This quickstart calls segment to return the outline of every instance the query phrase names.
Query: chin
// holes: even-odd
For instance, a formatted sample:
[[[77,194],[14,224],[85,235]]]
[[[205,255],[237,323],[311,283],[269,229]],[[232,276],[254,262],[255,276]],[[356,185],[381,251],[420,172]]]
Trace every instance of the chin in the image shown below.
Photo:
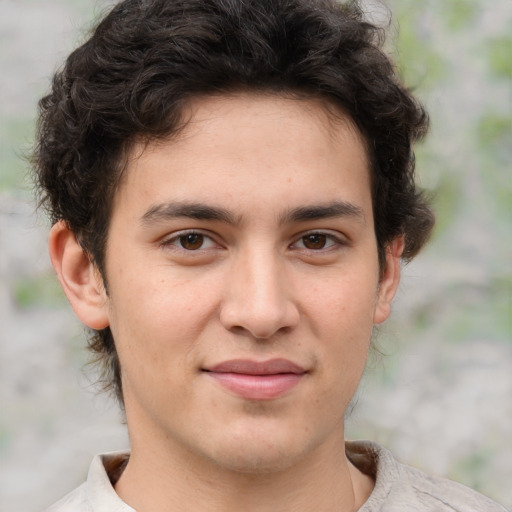
[[[308,442],[304,440],[294,439],[289,433],[281,435],[276,430],[272,432],[261,431],[249,436],[247,431],[241,436],[232,435],[226,442],[217,444],[211,457],[215,464],[227,470],[247,474],[267,474],[281,472],[295,465],[306,455]]]
[[[240,451],[231,454],[223,453],[221,457],[215,456],[215,463],[226,470],[247,475],[260,475],[280,473],[295,465],[299,457],[284,452],[276,453],[264,453],[264,450],[255,450],[253,446],[252,449],[243,453]]]

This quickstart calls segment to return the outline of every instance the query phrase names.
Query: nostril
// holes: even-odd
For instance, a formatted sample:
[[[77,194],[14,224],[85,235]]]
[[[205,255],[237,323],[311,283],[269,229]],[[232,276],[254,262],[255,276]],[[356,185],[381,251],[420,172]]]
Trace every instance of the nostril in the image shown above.
[[[241,308],[240,310],[224,311],[221,315],[221,322],[225,328],[234,334],[242,336],[249,336],[258,340],[266,340],[279,335],[284,335],[290,332],[295,328],[299,321],[299,315],[297,310],[293,306],[289,305],[279,310],[275,309],[266,312]]]

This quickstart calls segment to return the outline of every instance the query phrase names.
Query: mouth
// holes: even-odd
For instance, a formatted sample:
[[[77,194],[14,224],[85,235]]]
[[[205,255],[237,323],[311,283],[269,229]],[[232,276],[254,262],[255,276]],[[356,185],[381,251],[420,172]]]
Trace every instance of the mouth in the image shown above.
[[[228,391],[244,399],[251,400],[271,400],[283,396],[293,389],[308,373],[304,368],[286,359],[274,359],[261,362],[249,360],[237,359],[223,362],[212,367],[203,369],[204,373],[215,381]]]

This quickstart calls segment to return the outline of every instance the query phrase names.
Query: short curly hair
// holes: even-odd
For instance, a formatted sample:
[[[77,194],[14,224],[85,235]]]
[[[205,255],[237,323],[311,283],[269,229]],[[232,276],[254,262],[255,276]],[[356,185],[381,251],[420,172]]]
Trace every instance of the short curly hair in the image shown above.
[[[404,261],[413,258],[426,241],[433,226],[433,214],[423,193],[415,185],[413,143],[423,137],[428,128],[428,117],[424,109],[401,82],[392,63],[382,49],[385,31],[366,21],[361,5],[354,1],[342,4],[334,0],[125,0],[116,5],[97,26],[88,40],[68,57],[63,68],[54,74],[51,92],[41,99],[37,138],[33,159],[40,201],[47,209],[53,223],[63,219],[76,235],[84,250],[100,271],[108,292],[108,285],[104,271],[105,248],[114,195],[123,173],[127,155],[136,141],[168,138],[183,128],[183,109],[193,97],[241,91],[265,92],[324,98],[338,107],[351,118],[363,136],[369,157],[376,238],[381,269],[384,264],[386,245],[397,236],[404,236]],[[110,328],[91,332],[90,347],[103,365],[104,382],[113,389],[122,405],[121,370]]]

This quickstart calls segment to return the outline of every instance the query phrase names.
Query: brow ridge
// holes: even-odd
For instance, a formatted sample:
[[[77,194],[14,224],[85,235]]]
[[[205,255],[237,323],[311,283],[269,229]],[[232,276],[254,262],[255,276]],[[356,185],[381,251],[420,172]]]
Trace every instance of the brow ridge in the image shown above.
[[[228,224],[235,225],[240,223],[242,217],[237,217],[230,211],[222,207],[212,206],[202,203],[176,202],[157,203],[146,211],[141,218],[141,223],[146,224],[183,217],[199,220],[207,220],[224,222]],[[358,206],[346,201],[333,201],[332,203],[303,206],[286,210],[279,218],[279,224],[285,224],[339,217],[352,217],[364,223],[365,217],[363,209]]]
[[[229,210],[219,207],[211,206],[201,203],[177,202],[170,202],[168,203],[161,203],[154,205],[145,212],[141,218],[142,224],[149,224],[155,222],[168,220],[183,217],[201,220],[211,220],[224,222],[230,224],[238,224],[238,219]]]
[[[343,217],[352,217],[359,220],[364,223],[366,221],[364,212],[362,208],[349,202],[343,201],[334,201],[327,204],[304,206],[292,209],[284,213],[280,220],[282,224],[297,222],[301,222],[313,220],[319,220],[328,218]]]

